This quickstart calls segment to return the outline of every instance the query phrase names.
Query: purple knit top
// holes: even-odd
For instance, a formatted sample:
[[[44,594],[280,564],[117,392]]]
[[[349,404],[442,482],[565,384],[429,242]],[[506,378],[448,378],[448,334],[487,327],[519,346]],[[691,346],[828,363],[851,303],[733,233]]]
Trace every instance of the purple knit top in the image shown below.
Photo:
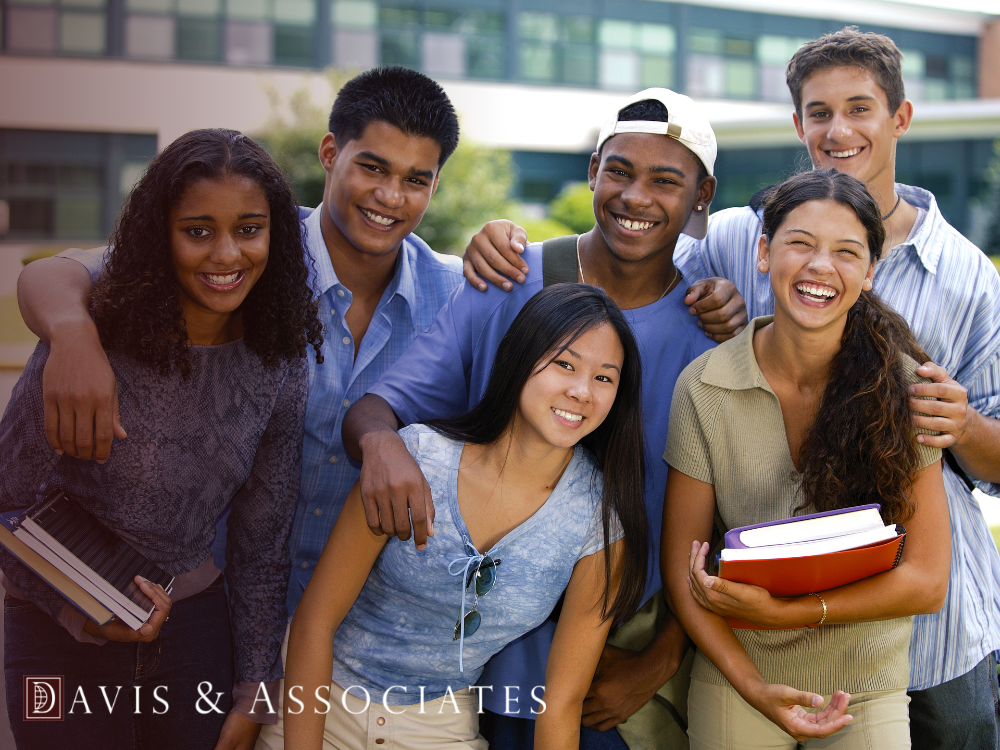
[[[114,441],[109,461],[102,465],[56,454],[45,442],[41,377],[50,347],[40,342],[26,366],[0,423],[0,511],[26,507],[40,494],[56,486],[88,499],[86,509],[167,572],[176,576],[194,571],[209,559],[217,516],[231,500],[226,567],[234,643],[237,682],[269,682],[282,676],[281,645],[287,622],[285,602],[289,565],[288,540],[299,488],[303,421],[307,394],[307,373],[303,362],[269,368],[239,340],[223,345],[191,348],[192,373],[186,382],[174,368],[166,378],[117,351],[107,353],[118,382],[121,419],[128,439]],[[0,567],[27,599],[58,621],[66,600],[0,547]]]

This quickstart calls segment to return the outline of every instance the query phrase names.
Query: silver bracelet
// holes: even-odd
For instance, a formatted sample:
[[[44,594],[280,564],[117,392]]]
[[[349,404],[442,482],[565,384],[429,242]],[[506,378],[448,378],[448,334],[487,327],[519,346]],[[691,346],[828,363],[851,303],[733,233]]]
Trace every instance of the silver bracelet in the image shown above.
[[[824,598],[820,594],[816,593],[810,593],[809,595],[817,597],[820,601],[823,607],[823,613],[821,619],[815,625],[815,627],[822,626],[827,618],[827,605]]]

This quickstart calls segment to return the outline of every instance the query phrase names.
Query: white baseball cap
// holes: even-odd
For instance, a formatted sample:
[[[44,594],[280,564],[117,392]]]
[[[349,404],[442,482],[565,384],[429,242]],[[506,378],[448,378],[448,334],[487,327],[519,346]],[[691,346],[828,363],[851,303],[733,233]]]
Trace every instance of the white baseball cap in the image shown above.
[[[709,175],[714,175],[714,165],[717,154],[717,141],[712,126],[699,105],[686,96],[664,88],[649,88],[634,94],[611,115],[605,123],[600,133],[596,148],[599,152],[602,145],[612,136],[622,133],[640,133],[659,134],[675,138],[690,150],[704,165]],[[618,121],[619,113],[630,105],[647,100],[661,101],[667,111],[667,122],[639,120],[633,121]],[[703,211],[693,211],[682,232],[698,239],[706,237],[709,210],[707,205]]]

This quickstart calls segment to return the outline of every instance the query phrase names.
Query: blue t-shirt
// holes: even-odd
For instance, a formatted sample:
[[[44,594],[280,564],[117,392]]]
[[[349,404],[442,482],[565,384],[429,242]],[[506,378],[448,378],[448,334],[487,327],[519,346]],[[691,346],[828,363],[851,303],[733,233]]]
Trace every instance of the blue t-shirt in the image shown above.
[[[388,687],[397,686],[384,697],[389,705],[416,704],[422,699],[431,700],[475,684],[487,659],[547,618],[569,581],[577,560],[605,548],[601,510],[601,476],[587,450],[579,446],[546,502],[532,516],[483,553],[498,561],[494,588],[479,598],[476,608],[483,620],[478,630],[461,641],[452,638],[462,610],[466,562],[474,570],[480,553],[473,547],[458,505],[457,489],[458,471],[464,443],[445,437],[425,425],[411,425],[399,433],[429,482],[435,509],[435,532],[422,552],[411,543],[391,538],[380,554],[360,594],[338,630],[334,642],[333,680],[345,689],[355,685],[366,688],[373,703],[381,702]],[[474,584],[465,591],[465,612],[471,610],[476,600]],[[620,525],[613,518],[611,541],[621,538]]]
[[[484,294],[465,282],[444,305],[430,329],[417,337],[403,355],[389,368],[369,391],[385,399],[405,425],[465,412],[479,402],[485,390],[500,341],[521,308],[543,287],[541,242],[527,246],[523,257],[530,269],[525,283],[508,293],[491,285]],[[683,301],[689,280],[684,280],[663,298],[645,307],[623,311],[637,340],[642,364],[646,478],[644,496],[650,532],[650,563],[643,603],[662,588],[659,567],[660,531],[668,465],[661,459],[666,442],[670,407],[675,381],[685,366],[714,345],[698,326]],[[526,705],[532,687],[544,684],[545,664],[555,625],[547,622],[510,645],[488,664],[480,683],[494,685],[494,692],[484,692],[483,707],[504,714],[507,703],[503,686],[517,687],[520,703],[511,705],[510,713],[533,719]]]

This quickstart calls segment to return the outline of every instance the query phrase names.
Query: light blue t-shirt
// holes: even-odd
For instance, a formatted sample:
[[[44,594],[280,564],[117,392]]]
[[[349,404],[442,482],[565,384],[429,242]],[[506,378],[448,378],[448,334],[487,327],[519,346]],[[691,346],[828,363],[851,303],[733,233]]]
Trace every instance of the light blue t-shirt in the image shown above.
[[[405,425],[463,413],[477,404],[484,394],[499,343],[517,314],[534,294],[542,289],[542,243],[529,244],[523,256],[530,269],[525,283],[508,292],[490,285],[485,293],[464,282],[441,310],[429,330],[418,336],[403,354],[368,391],[385,399]],[[642,398],[646,469],[644,499],[650,533],[649,566],[643,604],[662,588],[659,565],[660,531],[668,467],[661,457],[667,434],[674,383],[685,366],[715,344],[698,326],[683,301],[688,285],[695,280],[685,277],[669,294],[648,306],[622,311],[635,336],[642,363]],[[487,666],[479,683],[493,685],[495,691],[483,693],[483,706],[490,711],[534,719],[529,709],[531,688],[544,684],[545,668],[555,624],[548,621],[502,650]],[[510,686],[512,700],[509,704],[503,686]]]
[[[411,542],[390,538],[377,560],[359,596],[335,635],[333,681],[342,687],[363,686],[374,704],[405,705],[422,701],[431,700],[475,684],[487,660],[511,642],[546,620],[568,583],[577,560],[605,548],[601,510],[601,476],[590,453],[579,445],[555,488],[540,509],[487,550],[480,551],[499,561],[494,588],[479,598],[476,608],[483,620],[477,632],[454,641],[454,629],[463,609],[463,587],[467,565],[474,571],[481,553],[474,548],[459,509],[457,490],[458,471],[464,443],[445,437],[423,424],[406,427],[399,433],[429,482],[435,509],[435,532],[422,552]],[[474,583],[465,590],[465,612],[471,610],[476,600]],[[611,541],[621,538],[620,526],[613,517]],[[364,699],[360,689],[351,693]]]

